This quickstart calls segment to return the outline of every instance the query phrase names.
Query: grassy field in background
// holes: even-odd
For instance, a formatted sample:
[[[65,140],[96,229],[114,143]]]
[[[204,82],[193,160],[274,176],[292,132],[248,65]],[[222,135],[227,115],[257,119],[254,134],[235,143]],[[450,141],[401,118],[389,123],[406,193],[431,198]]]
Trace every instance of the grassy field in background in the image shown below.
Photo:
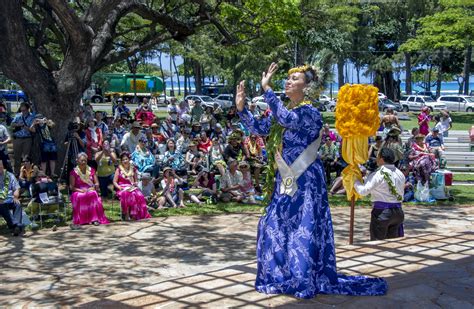
[[[474,113],[452,113],[451,116],[453,122],[453,126],[452,130],[461,130],[465,131],[469,130],[474,123]],[[411,131],[411,129],[418,126],[417,117],[418,113],[409,112],[408,114],[410,118],[409,120],[400,120],[402,128],[405,130]],[[323,121],[329,123],[331,127],[335,127],[335,113],[331,112],[323,112]],[[434,126],[434,121],[430,126],[430,127]]]

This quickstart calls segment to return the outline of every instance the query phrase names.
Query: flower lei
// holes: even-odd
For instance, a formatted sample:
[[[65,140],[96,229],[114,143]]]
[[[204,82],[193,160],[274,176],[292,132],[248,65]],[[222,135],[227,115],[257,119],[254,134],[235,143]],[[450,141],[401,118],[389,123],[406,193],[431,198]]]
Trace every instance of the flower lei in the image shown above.
[[[403,200],[402,196],[400,196],[396,190],[395,185],[394,187],[393,181],[389,174],[381,169],[380,168],[380,173],[382,174],[384,179],[387,183],[389,187],[390,193],[397,198],[398,201],[402,201]]]
[[[124,167],[122,166],[124,165],[119,165],[119,168],[122,174],[128,179],[129,179],[133,176],[134,172],[134,170],[132,166],[130,165],[128,169],[128,171],[126,171]]]
[[[75,169],[74,167],[74,169],[76,173],[84,183],[91,185],[92,183],[90,179],[91,173],[91,169],[88,165],[86,168],[86,171],[84,175],[78,165]]]
[[[6,173],[4,173],[3,178],[3,189],[4,190],[0,191],[0,200],[5,200],[8,194],[9,189],[10,179],[9,175]]]
[[[277,123],[277,121],[273,117],[266,148],[268,160],[266,179],[265,183],[263,187],[264,196],[264,200],[267,204],[269,202],[274,188],[276,171],[277,168],[275,160],[275,156],[277,151],[281,152],[282,148],[282,144],[283,136],[285,129],[284,127]],[[292,110],[301,107],[305,105],[312,105],[311,101],[305,100],[292,107],[287,109]]]

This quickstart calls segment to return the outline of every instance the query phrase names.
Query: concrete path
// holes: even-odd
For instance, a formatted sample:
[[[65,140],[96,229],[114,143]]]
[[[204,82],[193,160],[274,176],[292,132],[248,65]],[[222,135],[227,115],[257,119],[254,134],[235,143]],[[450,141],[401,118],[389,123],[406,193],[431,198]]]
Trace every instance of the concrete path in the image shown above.
[[[347,246],[348,209],[340,207],[332,209],[336,240],[339,272],[350,274],[358,273],[386,277],[391,285],[388,295],[381,297],[364,297],[320,296],[304,302],[291,297],[259,294],[253,290],[255,267],[255,237],[258,214],[238,214],[218,216],[155,218],[145,222],[122,222],[100,227],[88,226],[76,231],[61,227],[57,232],[44,231],[21,238],[0,236],[0,307],[80,306],[88,308],[165,307],[274,307],[323,307],[337,305],[343,307],[414,307],[471,308],[474,304],[474,207],[440,207],[434,208],[406,206],[406,238],[397,241],[363,243],[368,237],[369,208],[356,209],[355,246]]]

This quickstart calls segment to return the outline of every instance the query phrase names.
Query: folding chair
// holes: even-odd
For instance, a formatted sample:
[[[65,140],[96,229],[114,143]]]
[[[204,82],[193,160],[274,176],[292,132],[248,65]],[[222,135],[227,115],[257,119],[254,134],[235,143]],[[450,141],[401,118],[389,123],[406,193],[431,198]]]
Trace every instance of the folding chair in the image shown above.
[[[61,220],[60,216],[63,215],[64,217],[64,221],[66,221],[67,215],[67,204],[59,190],[57,183],[53,182],[48,182],[50,183],[46,183],[47,187],[47,192],[38,193],[34,191],[34,184],[30,185],[29,190],[32,197],[28,205],[32,208],[30,213],[33,223],[35,216],[39,217],[40,221],[40,227],[43,228],[43,216],[47,216],[56,215],[57,220],[60,221]],[[38,204],[38,213],[36,214],[33,213],[34,204]],[[52,206],[57,205],[53,213],[51,210]]]

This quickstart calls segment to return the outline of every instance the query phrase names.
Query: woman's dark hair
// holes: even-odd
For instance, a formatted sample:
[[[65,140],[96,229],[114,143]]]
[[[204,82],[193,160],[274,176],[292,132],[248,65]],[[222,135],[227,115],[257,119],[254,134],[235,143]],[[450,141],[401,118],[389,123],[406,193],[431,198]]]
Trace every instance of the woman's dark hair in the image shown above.
[[[131,157],[130,152],[126,151],[122,152],[120,155],[120,159],[124,159],[122,158],[127,157],[129,160]]]
[[[28,155],[23,155],[22,158],[22,162],[29,162],[31,163],[32,161],[30,156]]]
[[[389,148],[382,148],[381,150],[380,148],[378,155],[383,159],[385,163],[389,164],[393,164],[395,161],[395,155],[393,150]]]
[[[382,136],[376,136],[375,138],[375,142],[380,141],[382,141]]]
[[[172,139],[168,139],[166,143],[166,150],[169,151],[169,143],[172,142],[175,148],[176,151],[176,142]]]
[[[305,79],[305,83],[308,84],[313,81],[317,81],[317,79],[318,79],[315,71],[311,68],[310,68],[304,72]]]

